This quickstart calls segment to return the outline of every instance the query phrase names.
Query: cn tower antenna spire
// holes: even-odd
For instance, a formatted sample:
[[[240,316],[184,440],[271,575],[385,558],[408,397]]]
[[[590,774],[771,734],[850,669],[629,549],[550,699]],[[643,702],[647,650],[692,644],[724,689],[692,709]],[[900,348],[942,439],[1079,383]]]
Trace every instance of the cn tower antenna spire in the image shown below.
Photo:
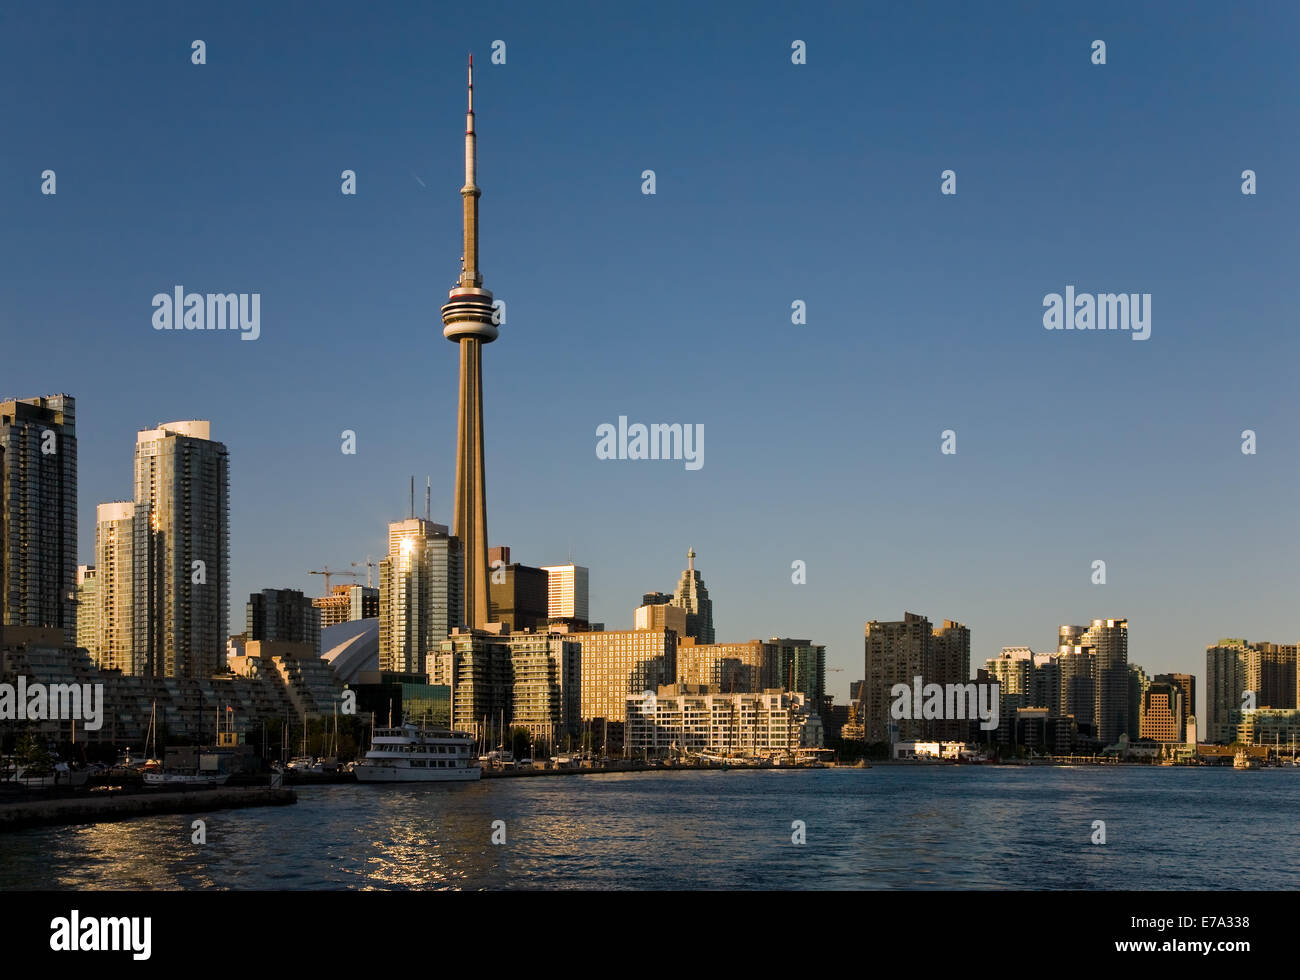
[[[483,422],[482,347],[498,337],[498,315],[492,292],[484,288],[479,262],[478,207],[481,192],[476,181],[476,133],[473,103],[472,54],[467,65],[467,104],[465,134],[465,182],[460,191],[463,203],[463,245],[461,273],[441,310],[444,337],[459,346],[460,356],[456,477],[452,533],[460,542],[464,583],[460,623],[480,630],[489,622],[489,598]]]
[[[462,262],[462,272],[459,283],[460,287],[473,288],[482,286],[482,278],[478,268],[478,202],[481,192],[476,183],[476,137],[473,104],[473,77],[472,54],[470,54],[467,72],[467,108],[465,138],[465,183],[461,190],[463,201],[463,224],[464,246]]]

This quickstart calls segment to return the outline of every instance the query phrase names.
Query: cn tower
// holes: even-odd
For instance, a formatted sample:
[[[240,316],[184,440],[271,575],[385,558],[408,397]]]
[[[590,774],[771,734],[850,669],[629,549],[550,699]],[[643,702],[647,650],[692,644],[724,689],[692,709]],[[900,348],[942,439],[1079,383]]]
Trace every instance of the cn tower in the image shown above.
[[[492,293],[482,287],[482,277],[478,267],[478,203],[481,192],[476,183],[476,140],[473,105],[472,54],[468,70],[468,103],[465,138],[465,182],[461,190],[463,205],[463,249],[461,273],[457,285],[449,291],[449,300],[441,309],[445,337],[460,346],[458,432],[453,531],[461,542],[464,573],[463,605],[465,625],[480,630],[488,623],[489,607],[481,354],[483,346],[498,337]]]

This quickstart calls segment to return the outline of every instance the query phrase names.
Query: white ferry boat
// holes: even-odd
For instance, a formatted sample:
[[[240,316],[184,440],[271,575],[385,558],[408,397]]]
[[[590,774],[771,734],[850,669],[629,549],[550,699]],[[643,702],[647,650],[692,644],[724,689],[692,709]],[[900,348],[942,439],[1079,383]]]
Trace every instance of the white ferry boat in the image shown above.
[[[422,782],[479,780],[482,770],[471,753],[473,738],[469,734],[442,729],[422,728],[409,722],[398,728],[376,729],[372,739],[372,749],[352,769],[359,782]]]

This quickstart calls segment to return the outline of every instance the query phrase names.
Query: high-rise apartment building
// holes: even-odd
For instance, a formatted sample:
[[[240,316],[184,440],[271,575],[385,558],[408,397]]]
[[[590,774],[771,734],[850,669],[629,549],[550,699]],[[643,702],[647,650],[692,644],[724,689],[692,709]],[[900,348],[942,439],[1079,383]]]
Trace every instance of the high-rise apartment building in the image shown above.
[[[134,656],[136,672],[152,676],[206,678],[223,668],[225,662],[229,592],[229,475],[227,446],[211,439],[209,421],[191,420],[164,424],[138,433],[135,453],[134,538],[132,555]]]
[[[1094,651],[1096,658],[1095,714],[1098,737],[1104,746],[1116,744],[1122,734],[1129,734],[1129,693],[1128,648],[1127,621],[1123,619],[1095,619],[1084,635],[1082,644]]]
[[[0,625],[53,628],[61,630],[65,646],[72,647],[77,643],[77,445],[74,397],[65,394],[0,401]]]
[[[289,589],[265,589],[260,592],[251,594],[246,605],[246,634],[249,641],[286,642],[303,645],[320,654],[321,614],[311,599],[300,591]]]
[[[98,601],[99,583],[95,566],[79,565],[77,571],[77,584],[76,595],[78,608],[77,621],[77,646],[88,651],[92,659],[98,662],[97,653],[99,639],[98,630]]]
[[[1246,645],[1246,688],[1255,692],[1257,706],[1280,709],[1296,708],[1297,662],[1297,646],[1293,644],[1277,644],[1269,642],[1257,642]]]
[[[1063,644],[1059,647],[1056,661],[1060,672],[1060,715],[1073,717],[1079,732],[1096,739],[1096,655],[1091,648],[1078,644],[1072,646]],[[1080,636],[1087,631],[1081,629]]]
[[[389,524],[389,554],[380,561],[379,636],[380,670],[399,673],[423,673],[428,653],[439,650],[441,643],[464,621],[462,555],[459,539],[448,535],[447,527],[424,519],[414,518]]]
[[[92,656],[100,668],[122,671],[126,676],[138,673],[135,659],[133,558],[134,544],[134,503],[130,501],[100,503],[97,507],[95,556],[98,579],[97,644]]]
[[[1250,690],[1247,674],[1248,647],[1245,639],[1226,638],[1206,647],[1206,716],[1205,737],[1208,742],[1230,744],[1236,736],[1236,725],[1232,712],[1242,710],[1244,691]]]
[[[634,630],[603,632],[578,632],[570,635],[581,645],[581,717],[584,722],[601,721],[620,723],[624,721],[628,695],[657,690],[659,686],[674,684],[677,673],[677,635],[671,631]]]
[[[941,629],[933,629],[927,617],[906,613],[901,621],[869,621],[865,627],[865,695],[863,700],[865,739],[869,742],[933,739],[943,732],[954,733],[953,737],[965,740],[969,727],[968,721],[952,719],[892,718],[893,686],[900,683],[911,689],[915,677],[922,677],[922,684],[969,683],[969,628],[947,619]]]
[[[565,565],[543,566],[542,570],[548,575],[548,619],[553,620],[564,620],[584,624],[590,621],[588,598],[589,572],[587,568],[570,563]]]
[[[581,645],[571,636],[560,634],[515,632],[505,637],[511,669],[511,725],[527,730],[532,738],[541,740],[551,747],[560,745],[566,737],[576,737],[580,731],[581,663]]]
[[[707,589],[699,572],[695,569],[694,562],[696,555],[692,547],[688,552],[688,567],[682,572],[671,603],[687,611],[687,635],[704,644],[713,644],[716,639],[714,625],[712,603]]]
[[[1121,733],[1136,738],[1136,733],[1131,731],[1130,675],[1127,650],[1127,621],[1123,619],[1095,619],[1089,627],[1068,625],[1060,626],[1058,652],[1062,669],[1063,698],[1067,703],[1063,713],[1073,714],[1080,730],[1091,728],[1093,736],[1105,746],[1116,744]],[[1085,698],[1091,693],[1091,707],[1085,705]]]

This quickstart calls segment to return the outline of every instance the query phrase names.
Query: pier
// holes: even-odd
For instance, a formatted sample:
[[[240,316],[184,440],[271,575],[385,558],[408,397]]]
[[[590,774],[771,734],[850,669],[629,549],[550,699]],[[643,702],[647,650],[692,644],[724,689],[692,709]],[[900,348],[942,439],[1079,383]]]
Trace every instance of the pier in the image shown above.
[[[57,798],[34,797],[0,803],[0,832],[34,827],[106,822],[160,814],[208,813],[219,810],[263,806],[289,805],[296,802],[298,796],[293,790],[256,787],[224,787],[215,789],[111,794],[90,794]]]

